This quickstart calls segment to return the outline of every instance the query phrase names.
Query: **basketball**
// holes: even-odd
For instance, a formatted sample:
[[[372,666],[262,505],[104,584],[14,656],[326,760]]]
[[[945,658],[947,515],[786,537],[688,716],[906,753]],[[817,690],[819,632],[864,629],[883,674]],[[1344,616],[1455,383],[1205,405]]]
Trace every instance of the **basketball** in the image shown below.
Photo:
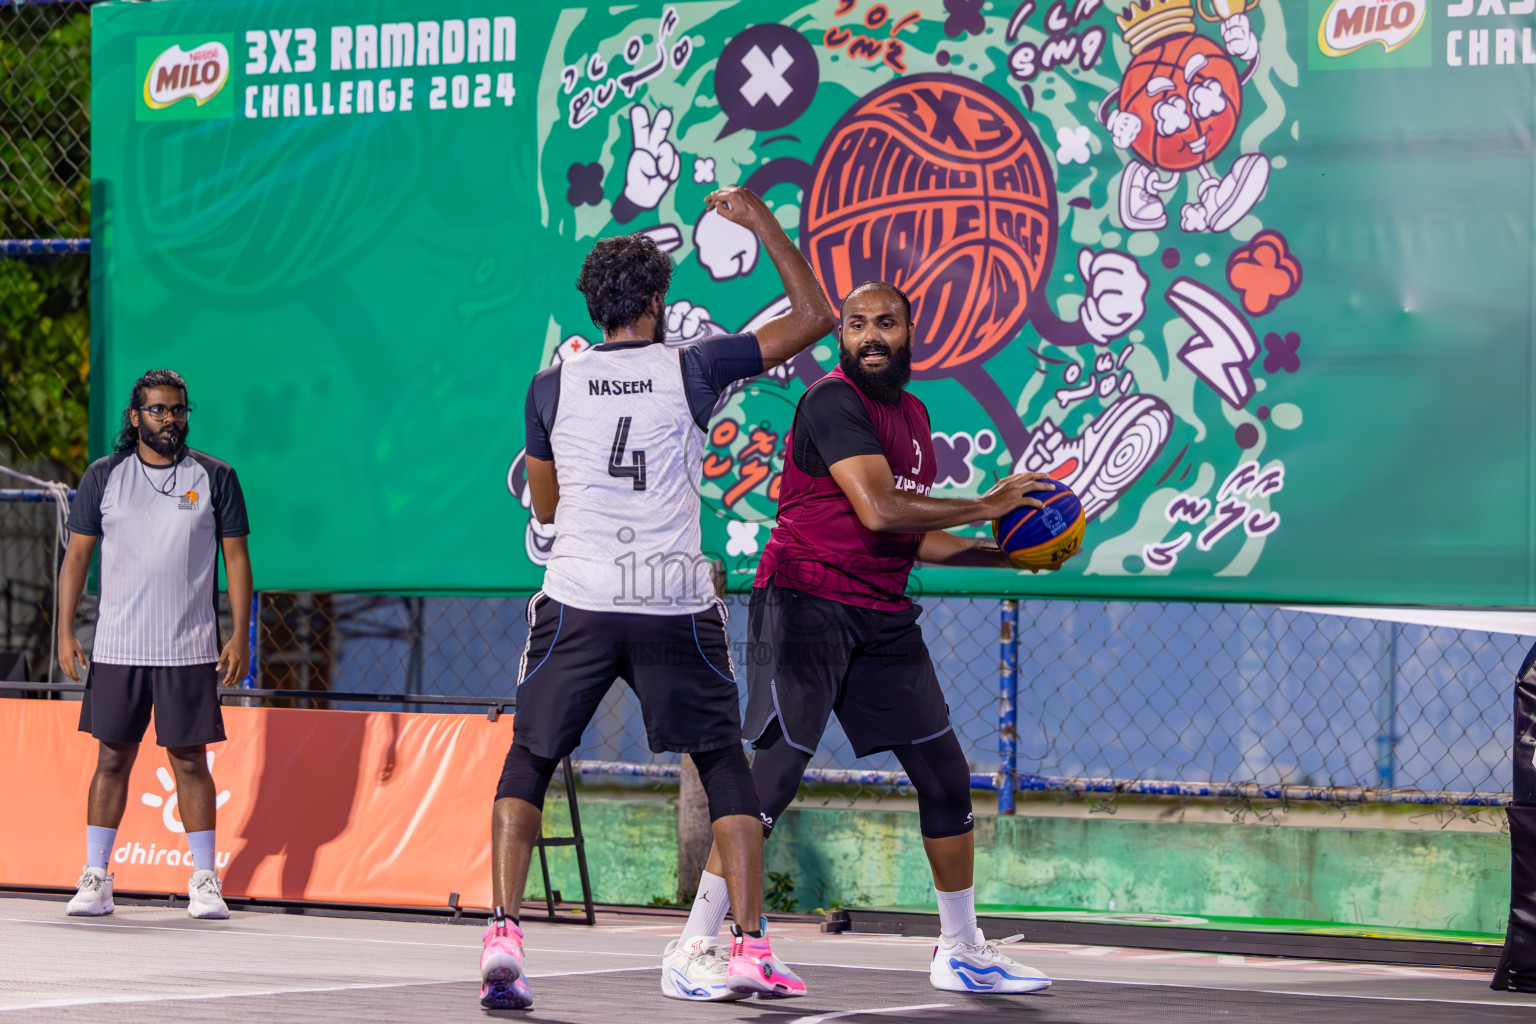
[[[1143,127],[1132,148],[1144,161],[1158,168],[1173,171],[1190,171],[1210,161],[1232,141],[1241,117],[1242,89],[1236,68],[1217,40],[1191,33],[1160,39],[1136,55],[1125,70],[1122,82],[1119,108],[1138,117]],[[1156,108],[1164,102],[1183,102],[1183,126],[1167,135],[1160,131]],[[1220,107],[1202,118],[1190,93],[1196,87],[1210,93],[1212,82],[1220,88]],[[1174,90],[1149,93],[1148,85],[1158,77],[1172,81]],[[1192,81],[1186,78],[1192,59],[1196,62]],[[1214,96],[1207,95],[1207,106],[1213,106]]]
[[[1044,148],[1015,103],[980,83],[944,73],[906,76],[872,92],[847,111],[824,142],[815,161],[813,184],[802,206],[800,240],[806,256],[836,306],[854,288],[873,279],[894,284],[909,294],[918,324],[911,367],[916,377],[948,376],[956,367],[988,358],[1017,334],[1050,266],[1057,236],[1056,196]]]
[[[1074,492],[1058,481],[1047,479],[1040,482],[1051,484],[1052,491],[1036,491],[1028,495],[1042,501],[1043,509],[1026,506],[1018,508],[993,522],[993,532],[999,546],[1008,553],[1013,564],[1022,569],[1038,570],[1051,567],[1065,561],[1078,551],[1084,535],[1086,520],[1080,500]]]

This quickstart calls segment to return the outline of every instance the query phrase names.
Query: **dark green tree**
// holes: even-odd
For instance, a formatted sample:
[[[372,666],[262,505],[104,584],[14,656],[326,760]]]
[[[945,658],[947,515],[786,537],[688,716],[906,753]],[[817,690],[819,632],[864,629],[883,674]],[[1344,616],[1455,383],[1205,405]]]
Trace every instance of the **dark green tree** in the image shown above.
[[[84,3],[0,6],[0,239],[79,238],[89,235],[89,150],[90,18]],[[83,470],[87,459],[89,345],[89,260],[83,256],[0,258],[0,459],[30,464],[52,463],[55,471],[75,480]]]

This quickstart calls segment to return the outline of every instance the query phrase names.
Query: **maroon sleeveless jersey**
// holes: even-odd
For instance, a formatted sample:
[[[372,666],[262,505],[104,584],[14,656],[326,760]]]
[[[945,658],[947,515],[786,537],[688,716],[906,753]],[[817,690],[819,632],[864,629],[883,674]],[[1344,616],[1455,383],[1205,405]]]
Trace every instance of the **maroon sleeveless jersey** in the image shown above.
[[[793,426],[786,441],[786,456],[780,484],[778,517],[760,559],[754,587],[783,586],[851,605],[896,612],[912,605],[904,592],[923,534],[877,533],[864,527],[854,508],[832,476],[816,477],[802,471],[794,462]],[[851,387],[864,405],[899,489],[928,495],[936,475],[929,418],[924,403],[905,391],[897,405],[886,405],[870,398],[837,367],[811,387]]]

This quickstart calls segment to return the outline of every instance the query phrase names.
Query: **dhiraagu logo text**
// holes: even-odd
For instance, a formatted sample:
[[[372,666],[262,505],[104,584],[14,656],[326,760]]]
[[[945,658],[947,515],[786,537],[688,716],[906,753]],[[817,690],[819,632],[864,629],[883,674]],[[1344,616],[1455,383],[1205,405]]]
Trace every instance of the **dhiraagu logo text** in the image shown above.
[[[1430,0],[1309,0],[1313,37],[1309,52],[1309,70],[1427,67],[1431,64]]]
[[[229,117],[233,112],[233,89],[228,86],[231,73],[230,48],[233,36],[143,38],[137,41],[137,60],[140,95],[136,104],[137,120],[175,120]]]

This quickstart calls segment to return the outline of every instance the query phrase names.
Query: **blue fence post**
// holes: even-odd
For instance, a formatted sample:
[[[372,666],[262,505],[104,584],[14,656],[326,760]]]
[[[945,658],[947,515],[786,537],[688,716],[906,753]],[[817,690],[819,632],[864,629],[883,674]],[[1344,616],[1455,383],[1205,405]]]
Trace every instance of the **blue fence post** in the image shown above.
[[[250,661],[246,675],[242,678],[239,684],[240,688],[254,689],[258,687],[259,673],[259,619],[260,601],[259,592],[253,591],[249,627]]]
[[[1011,815],[1015,813],[1015,793],[1017,776],[1016,753],[1016,713],[1018,662],[1018,601],[1004,599],[1001,603],[999,713],[998,733],[999,743],[998,814]]]
[[[1380,622],[1377,629],[1383,643],[1383,654],[1379,663],[1382,685],[1379,712],[1380,730],[1377,739],[1378,752],[1377,763],[1378,780],[1382,788],[1395,789],[1396,761],[1395,745],[1399,739],[1396,722],[1397,714],[1396,679],[1398,672],[1396,649],[1399,627],[1396,622]]]

